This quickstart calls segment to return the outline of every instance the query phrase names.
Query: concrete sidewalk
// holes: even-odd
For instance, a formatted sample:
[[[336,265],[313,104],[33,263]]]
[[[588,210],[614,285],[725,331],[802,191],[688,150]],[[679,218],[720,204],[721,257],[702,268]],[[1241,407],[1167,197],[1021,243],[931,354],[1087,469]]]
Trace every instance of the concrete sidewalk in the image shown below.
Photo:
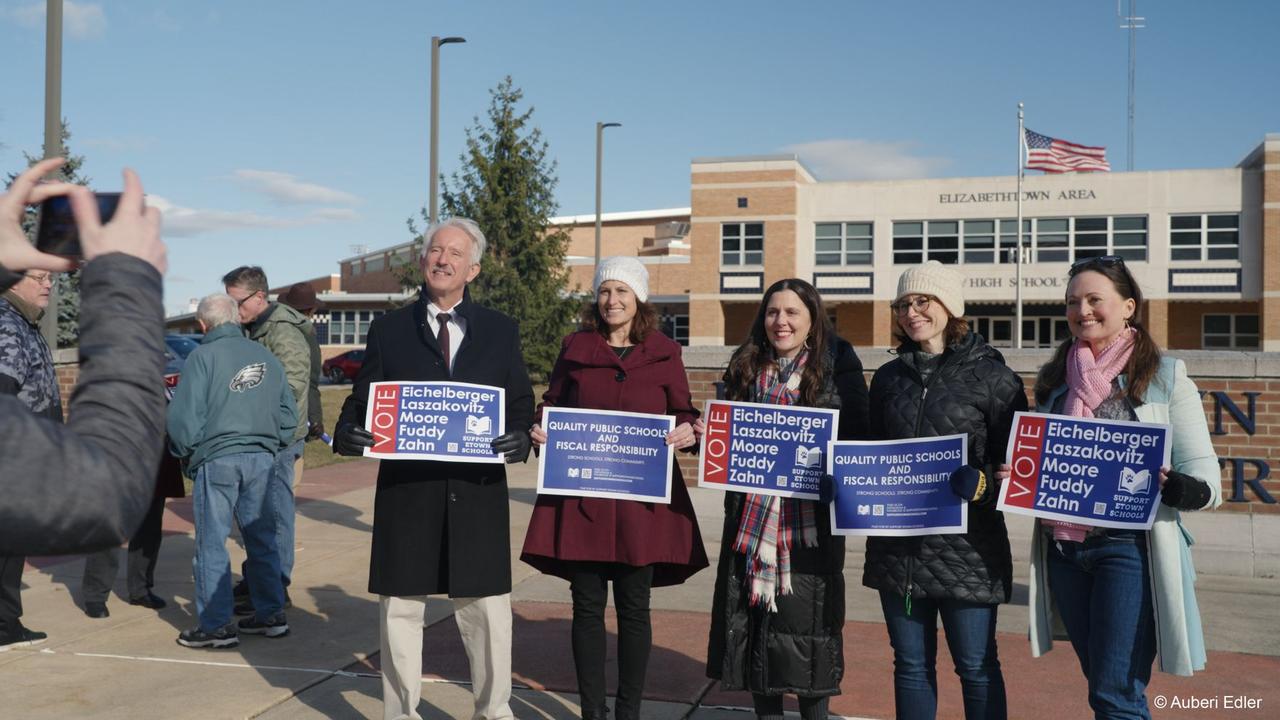
[[[123,579],[109,603],[110,619],[87,619],[78,605],[82,562],[77,558],[34,559],[24,577],[25,624],[51,636],[45,645],[0,653],[0,718],[356,718],[381,716],[376,599],[366,592],[375,461],[358,461],[307,471],[299,496],[298,544],[289,637],[272,640],[250,635],[231,651],[190,650],[174,643],[179,631],[193,625],[190,500],[170,501],[156,591],[171,604],[159,613],[130,606],[122,599]],[[1217,709],[1155,711],[1157,717],[1231,718],[1274,717],[1280,707],[1280,631],[1280,582],[1201,575],[1199,593],[1210,651],[1209,670],[1190,679],[1155,674],[1148,698],[1215,699]],[[537,574],[517,560],[534,497],[535,464],[512,468],[512,557],[515,586],[514,709],[519,718],[576,718],[578,709],[569,639],[570,608],[567,582]],[[645,718],[748,718],[749,695],[721,692],[703,673],[714,568],[702,572],[682,586],[654,591],[654,644],[646,687]],[[1026,639],[1026,552],[1029,523],[1010,517],[1015,557],[1015,602],[1001,609],[999,639],[1012,716],[1088,717],[1084,683],[1070,648],[1062,645],[1043,659],[1031,660]],[[851,538],[847,560],[846,680],[831,709],[847,717],[892,718],[892,658],[876,594],[860,586],[862,544]],[[466,663],[446,599],[429,604],[422,714],[426,718],[468,718],[471,710]],[[717,555],[722,511],[719,494],[692,489],[709,556]],[[943,641],[939,646],[940,718],[961,718],[960,693]],[[1225,695],[1261,700],[1261,708],[1223,708]],[[243,554],[233,547],[233,567]]]

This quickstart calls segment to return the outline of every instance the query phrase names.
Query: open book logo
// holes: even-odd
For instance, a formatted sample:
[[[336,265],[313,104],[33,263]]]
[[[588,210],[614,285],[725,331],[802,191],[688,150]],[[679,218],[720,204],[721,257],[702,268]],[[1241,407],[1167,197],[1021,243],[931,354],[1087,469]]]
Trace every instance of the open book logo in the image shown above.
[[[1119,489],[1131,495],[1137,495],[1144,494],[1149,490],[1150,484],[1150,472],[1147,468],[1140,471],[1135,471],[1131,468],[1126,467],[1122,469],[1119,484]]]
[[[801,446],[796,449],[795,465],[803,467],[819,467],[822,462],[822,451],[819,447],[807,448]]]
[[[481,417],[468,415],[466,419],[466,433],[474,435],[488,435],[492,434],[492,419],[489,417]]]

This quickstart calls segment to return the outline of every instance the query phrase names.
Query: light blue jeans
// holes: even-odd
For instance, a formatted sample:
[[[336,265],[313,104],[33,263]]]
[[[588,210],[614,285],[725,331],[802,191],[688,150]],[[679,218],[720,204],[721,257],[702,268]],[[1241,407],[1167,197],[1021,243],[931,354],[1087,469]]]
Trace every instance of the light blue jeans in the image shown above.
[[[229,557],[226,547],[233,518],[240,527],[248,556],[247,579],[257,618],[266,621],[282,611],[284,598],[276,539],[276,523],[266,503],[273,458],[269,452],[231,454],[208,461],[196,470],[193,491],[196,551],[193,560],[197,616],[202,630],[212,632],[232,623],[233,603]]]
[[[304,452],[305,439],[299,439],[276,454],[271,470],[270,488],[268,492],[268,499],[276,525],[276,544],[279,554],[279,563],[282,583],[286,588],[291,582],[295,553],[295,524],[294,463]]]

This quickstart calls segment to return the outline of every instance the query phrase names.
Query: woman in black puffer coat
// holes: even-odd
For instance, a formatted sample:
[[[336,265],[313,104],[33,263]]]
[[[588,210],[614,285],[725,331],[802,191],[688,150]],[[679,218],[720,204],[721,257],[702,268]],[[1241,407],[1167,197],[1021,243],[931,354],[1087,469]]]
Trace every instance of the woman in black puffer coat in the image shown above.
[[[967,434],[969,462],[952,474],[951,485],[956,494],[969,501],[968,532],[962,534],[867,538],[863,585],[878,590],[895,656],[895,698],[898,718],[934,718],[937,704],[936,657],[937,620],[941,616],[948,644],[963,690],[966,719],[1007,717],[1005,690],[996,650],[995,631],[998,604],[1009,600],[1012,582],[1011,554],[1005,522],[995,506],[998,495],[994,471],[1002,462],[1014,413],[1028,409],[1022,380],[1006,366],[1001,355],[980,336],[970,331],[964,318],[963,279],[955,270],[933,261],[903,272],[893,308],[898,357],[875,372],[870,389],[870,414],[872,431],[880,440]]]
[[[829,696],[839,694],[843,670],[842,629],[844,622],[844,536],[831,535],[828,506],[820,501],[772,498],[787,504],[791,518],[812,517],[813,543],[795,542],[790,549],[790,591],[782,591],[783,581],[768,598],[752,597],[755,584],[747,571],[748,555],[733,549],[742,527],[745,509],[758,506],[760,496],[728,491],[724,498],[725,515],[714,593],[706,672],[726,689],[751,691],[757,718],[782,719],[783,694],[796,694],[803,720],[826,719]],[[737,349],[725,374],[726,398],[731,400],[839,408],[838,439],[865,439],[867,431],[867,391],[861,363],[850,344],[834,335],[818,292],[804,280],[789,279],[776,282],[765,294],[746,343]],[[800,380],[774,386],[791,387],[795,402],[782,402],[762,396],[760,376],[778,376]],[[706,429],[700,418],[694,431]]]

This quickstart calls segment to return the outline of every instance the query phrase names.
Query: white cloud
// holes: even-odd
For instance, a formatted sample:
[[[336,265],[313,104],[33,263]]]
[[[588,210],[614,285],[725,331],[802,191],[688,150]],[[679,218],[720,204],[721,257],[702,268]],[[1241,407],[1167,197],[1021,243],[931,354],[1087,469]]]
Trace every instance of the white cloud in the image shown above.
[[[935,176],[951,162],[949,158],[914,155],[916,143],[904,142],[881,142],[858,139],[831,139],[785,146],[782,151],[796,154],[822,181],[924,178]]]
[[[321,208],[302,216],[292,217],[272,216],[250,211],[232,211],[189,208],[178,205],[161,196],[147,195],[146,201],[148,205],[160,209],[163,215],[162,234],[166,237],[187,237],[227,230],[289,228],[356,219],[356,213],[348,209]]]
[[[360,200],[354,195],[346,192],[299,180],[295,175],[281,172],[245,169],[235,171],[234,176],[241,184],[250,189],[264,194],[281,204],[356,204]]]
[[[63,23],[64,31],[73,38],[81,39],[100,36],[105,33],[107,22],[104,10],[101,5],[94,3],[78,3],[71,0],[65,0],[63,8]],[[26,27],[41,28],[45,26],[46,10],[46,1],[38,1],[14,8],[7,13],[13,20]]]

